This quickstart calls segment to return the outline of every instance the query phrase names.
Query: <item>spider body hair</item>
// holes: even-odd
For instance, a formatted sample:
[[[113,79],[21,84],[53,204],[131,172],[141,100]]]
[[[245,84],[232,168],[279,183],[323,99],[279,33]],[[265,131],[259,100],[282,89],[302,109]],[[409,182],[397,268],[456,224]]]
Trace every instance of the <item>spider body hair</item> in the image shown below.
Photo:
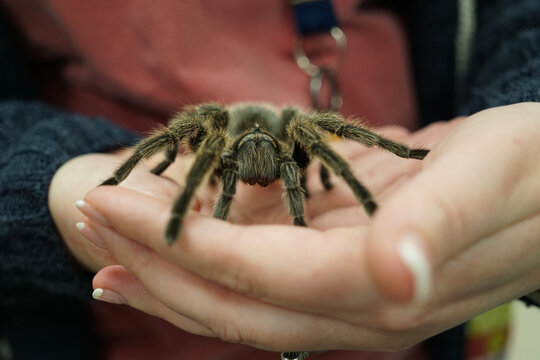
[[[180,142],[186,142],[189,148],[195,152],[195,160],[187,175],[185,188],[172,207],[170,219],[165,232],[165,239],[170,245],[180,237],[183,221],[197,189],[208,176],[213,183],[220,179],[222,188],[221,195],[214,208],[214,218],[227,219],[232,200],[236,191],[236,185],[239,180],[251,185],[266,186],[278,179],[282,181],[287,207],[295,225],[306,226],[304,215],[305,198],[308,194],[306,188],[306,169],[314,156],[322,162],[320,176],[325,189],[331,189],[329,170],[342,177],[370,216],[377,207],[368,189],[363,186],[353,174],[348,163],[332,149],[327,139],[329,133],[359,142],[369,147],[377,146],[404,158],[423,159],[429,151],[425,149],[413,149],[385,138],[364,126],[348,120],[338,113],[317,111],[305,112],[293,107],[287,107],[279,111],[268,104],[235,104],[226,107],[214,104],[202,104],[187,107],[171,119],[169,126],[159,129],[136,145],[134,152],[102,185],[116,185],[125,179],[140,160],[150,157],[159,152],[165,152],[165,159],[151,171],[158,176],[175,160]]]

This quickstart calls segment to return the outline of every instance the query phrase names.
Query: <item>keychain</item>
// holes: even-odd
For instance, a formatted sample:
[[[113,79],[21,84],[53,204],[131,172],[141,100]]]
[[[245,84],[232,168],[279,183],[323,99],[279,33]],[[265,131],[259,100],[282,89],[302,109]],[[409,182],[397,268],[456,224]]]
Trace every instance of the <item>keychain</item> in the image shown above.
[[[326,109],[338,112],[343,104],[337,73],[345,58],[347,43],[344,32],[340,28],[330,0],[291,0],[298,34],[293,53],[297,64],[309,77],[309,92],[312,103],[313,109]],[[303,40],[309,36],[320,36],[327,33],[334,39],[336,46],[336,55],[333,64],[317,65],[311,62],[303,47]],[[301,351],[294,352],[281,352],[281,360],[301,360],[309,357],[309,352]],[[330,91],[326,104],[321,98],[323,85],[327,81]],[[321,172],[326,171],[325,167],[321,167]]]
[[[298,34],[293,52],[297,64],[310,78],[309,87],[309,91],[312,102],[313,109],[324,109],[338,112],[343,104],[337,76],[337,72],[343,63],[346,54],[347,42],[344,32],[340,28],[330,0],[291,0],[294,12]],[[323,36],[328,33],[334,40],[336,45],[336,53],[334,62],[330,64],[317,65],[310,61],[309,56],[304,52],[303,42],[306,37],[313,36]],[[326,80],[330,88],[330,95],[328,101],[321,101],[322,86]]]

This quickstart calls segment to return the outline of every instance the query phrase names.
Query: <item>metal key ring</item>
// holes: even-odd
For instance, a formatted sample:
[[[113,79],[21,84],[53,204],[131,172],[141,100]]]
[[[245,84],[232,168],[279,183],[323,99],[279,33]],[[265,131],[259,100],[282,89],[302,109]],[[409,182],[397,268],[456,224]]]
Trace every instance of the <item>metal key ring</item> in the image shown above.
[[[281,359],[284,360],[301,360],[306,358],[310,355],[309,354],[308,352],[282,352],[281,355]]]
[[[310,80],[309,89],[313,107],[316,109],[327,108],[333,111],[339,111],[343,104],[343,99],[339,88],[339,84],[336,73],[332,69],[325,67],[319,67]],[[320,98],[322,86],[325,79],[328,81],[330,88],[330,97],[328,106],[323,105]]]
[[[312,63],[303,48],[303,38],[298,35],[294,50],[294,56],[297,64],[305,73],[311,77],[315,77],[322,68]],[[336,73],[338,68],[340,67],[344,60],[346,52],[347,42],[344,32],[339,27],[335,26],[330,29],[329,32],[330,36],[334,39],[337,47],[337,55],[336,60],[333,64],[323,67]]]

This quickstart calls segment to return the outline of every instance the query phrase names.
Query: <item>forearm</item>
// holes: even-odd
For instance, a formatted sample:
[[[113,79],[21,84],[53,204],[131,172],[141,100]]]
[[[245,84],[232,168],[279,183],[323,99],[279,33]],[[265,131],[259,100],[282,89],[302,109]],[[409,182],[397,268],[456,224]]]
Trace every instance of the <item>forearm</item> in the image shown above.
[[[131,143],[136,136],[103,120],[67,114],[39,103],[17,102],[0,103],[0,142],[5,146],[0,156],[0,192],[2,201],[0,203],[0,286],[3,291],[2,304],[40,301],[38,297],[48,293],[81,297],[86,296],[90,290],[90,276],[75,263],[67,252],[52,220],[47,204],[49,183],[58,168],[69,159],[85,153],[111,150],[122,144]]]

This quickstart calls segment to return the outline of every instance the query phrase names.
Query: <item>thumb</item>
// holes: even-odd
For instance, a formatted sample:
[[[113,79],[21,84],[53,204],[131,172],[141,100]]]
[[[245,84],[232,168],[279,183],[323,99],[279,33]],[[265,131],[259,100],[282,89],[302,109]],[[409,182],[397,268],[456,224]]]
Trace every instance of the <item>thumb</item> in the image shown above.
[[[513,128],[498,125],[493,112],[484,112],[468,119],[424,160],[422,171],[380,206],[375,216],[367,247],[367,259],[372,276],[382,294],[395,301],[428,300],[433,284],[433,276],[443,264],[481,239],[527,216],[533,211],[524,195],[534,198],[540,190],[527,192],[523,189],[533,189],[526,182],[536,176],[530,172],[536,167],[526,165],[534,160],[531,151],[524,152],[519,143],[530,143],[530,125],[525,124],[521,129],[517,122]]]
[[[381,205],[373,223],[371,235],[368,239],[368,259],[371,272],[380,290],[391,299],[399,301],[426,301],[430,294],[435,270],[450,257],[472,242],[476,234],[481,231],[481,208],[492,208],[493,197],[491,192],[483,191],[477,177],[458,175],[459,171],[447,165],[436,163],[414,178],[389,200]]]

